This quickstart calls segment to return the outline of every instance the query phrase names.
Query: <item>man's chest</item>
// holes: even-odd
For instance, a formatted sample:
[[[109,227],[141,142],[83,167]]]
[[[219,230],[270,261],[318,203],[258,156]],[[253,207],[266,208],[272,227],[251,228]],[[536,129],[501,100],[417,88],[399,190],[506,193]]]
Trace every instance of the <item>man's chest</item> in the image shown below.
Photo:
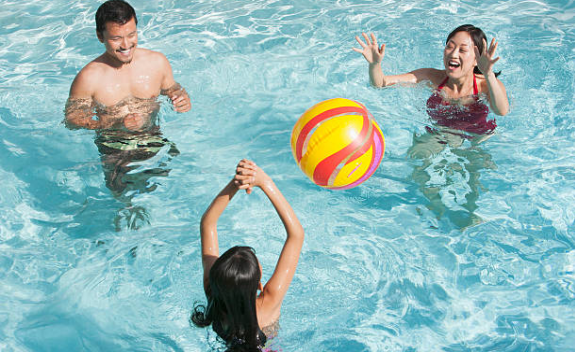
[[[114,71],[108,72],[102,75],[97,84],[97,88],[94,95],[94,99],[101,104],[108,106],[112,106],[117,104],[121,101],[131,97],[146,99],[154,98],[160,94],[162,79],[161,75],[157,73],[142,71],[127,71],[129,72]]]

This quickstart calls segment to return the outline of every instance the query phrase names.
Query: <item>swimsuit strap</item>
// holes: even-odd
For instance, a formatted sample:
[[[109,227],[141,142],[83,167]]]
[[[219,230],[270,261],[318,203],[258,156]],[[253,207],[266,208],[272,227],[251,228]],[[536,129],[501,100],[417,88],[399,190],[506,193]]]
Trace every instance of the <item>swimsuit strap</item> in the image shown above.
[[[440,84],[437,89],[437,90],[441,90],[445,85],[448,80],[448,77],[446,77]]]
[[[476,97],[478,94],[478,89],[476,79],[475,73],[473,76],[473,93]]]

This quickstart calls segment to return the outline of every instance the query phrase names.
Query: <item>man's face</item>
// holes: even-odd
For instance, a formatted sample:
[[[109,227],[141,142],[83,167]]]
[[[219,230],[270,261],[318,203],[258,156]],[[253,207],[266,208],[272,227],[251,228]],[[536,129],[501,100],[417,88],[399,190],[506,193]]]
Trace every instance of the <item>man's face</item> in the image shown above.
[[[135,49],[137,44],[137,29],[134,17],[129,21],[122,25],[114,22],[105,22],[105,30],[101,33],[97,33],[99,39],[105,46],[106,52],[111,58],[116,60],[123,64],[129,64],[133,58]]]

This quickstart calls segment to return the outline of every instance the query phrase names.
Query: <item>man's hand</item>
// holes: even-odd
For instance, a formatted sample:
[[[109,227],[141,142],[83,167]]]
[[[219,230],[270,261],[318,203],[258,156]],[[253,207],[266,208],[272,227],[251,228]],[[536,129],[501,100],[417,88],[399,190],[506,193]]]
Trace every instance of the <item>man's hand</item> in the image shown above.
[[[138,113],[132,113],[125,116],[123,121],[124,125],[128,130],[133,131],[140,131],[145,126],[147,119],[146,119],[144,114]]]
[[[185,112],[190,111],[191,107],[191,102],[186,90],[177,83],[171,87],[162,91],[161,94],[167,95],[171,101],[175,111],[181,113]]]
[[[181,88],[178,92],[178,93],[171,96],[170,97],[171,100],[174,107],[175,111],[182,113],[182,112],[186,112],[191,110],[191,102],[189,97],[187,93],[184,88]]]

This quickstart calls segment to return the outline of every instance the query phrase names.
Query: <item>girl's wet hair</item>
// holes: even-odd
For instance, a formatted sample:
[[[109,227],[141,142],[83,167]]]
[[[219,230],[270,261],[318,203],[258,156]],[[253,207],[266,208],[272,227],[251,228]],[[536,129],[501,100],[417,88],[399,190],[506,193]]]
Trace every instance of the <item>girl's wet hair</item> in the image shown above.
[[[192,323],[199,327],[206,327],[212,325],[213,330],[224,340],[230,351],[259,351],[266,341],[266,337],[260,329],[258,324],[256,310],[256,297],[261,277],[260,267],[254,251],[251,247],[236,246],[230,249],[217,259],[210,270],[209,276],[208,301],[207,308],[203,305],[196,305],[191,316]]]
[[[105,29],[105,23],[110,22],[116,23],[122,25],[128,22],[133,18],[137,26],[137,19],[135,11],[133,7],[125,1],[121,0],[109,0],[102,4],[98,9],[95,16],[96,22],[96,29],[98,33],[102,33]]]
[[[476,46],[481,54],[485,48],[485,44],[487,43],[487,38],[485,34],[481,29],[470,24],[464,24],[454,29],[448,36],[446,40],[446,45],[452,37],[459,32],[465,32],[469,33],[475,46]],[[482,73],[477,66],[473,69],[475,74],[482,74]],[[500,71],[495,73],[496,78],[502,72]]]

